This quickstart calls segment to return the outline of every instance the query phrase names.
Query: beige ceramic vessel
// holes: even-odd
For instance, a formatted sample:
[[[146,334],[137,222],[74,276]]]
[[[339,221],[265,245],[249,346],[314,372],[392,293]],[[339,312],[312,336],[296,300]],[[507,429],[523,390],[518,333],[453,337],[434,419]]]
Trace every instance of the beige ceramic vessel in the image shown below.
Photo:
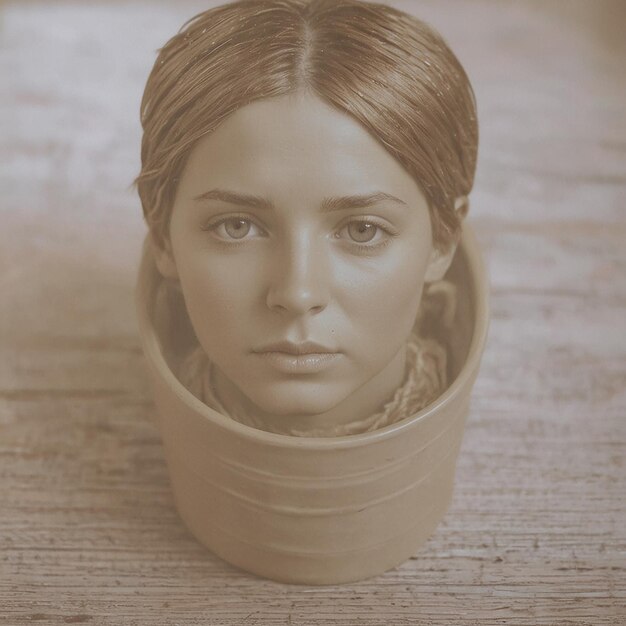
[[[459,251],[447,276],[457,286],[459,303],[452,336],[446,337],[451,357],[452,384],[438,400],[412,417],[374,432],[334,438],[302,438],[274,434],[247,427],[212,410],[187,391],[172,373],[171,366],[189,334],[188,320],[154,321],[155,293],[159,276],[147,244],[144,248],[137,290],[138,317],[144,350],[151,370],[160,425],[175,499],[181,517],[198,540],[227,561],[246,570],[281,582],[323,584],[353,581],[377,575],[405,561],[419,549],[441,520],[452,497],[455,468],[469,404],[470,392],[478,371],[488,327],[488,283],[475,238],[466,224]]]

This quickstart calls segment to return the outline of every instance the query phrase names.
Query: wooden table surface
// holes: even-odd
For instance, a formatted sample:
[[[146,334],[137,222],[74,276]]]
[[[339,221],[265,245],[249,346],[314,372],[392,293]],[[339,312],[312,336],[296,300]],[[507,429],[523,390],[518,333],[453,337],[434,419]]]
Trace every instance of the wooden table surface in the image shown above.
[[[481,128],[480,163],[470,214],[492,276],[492,316],[489,339],[475,390],[460,457],[453,505],[432,538],[405,564],[372,580],[340,586],[300,587],[265,581],[231,567],[200,546],[183,526],[175,510],[135,323],[132,295],[143,226],[137,195],[128,187],[139,169],[139,101],[155,51],[184,21],[211,2],[13,2],[3,5],[0,26],[0,349],[0,624],[246,625],[511,624],[626,624],[626,498],[624,466],[626,403],[626,48],[623,37],[626,1],[398,1],[442,31],[467,68],[477,95]]]

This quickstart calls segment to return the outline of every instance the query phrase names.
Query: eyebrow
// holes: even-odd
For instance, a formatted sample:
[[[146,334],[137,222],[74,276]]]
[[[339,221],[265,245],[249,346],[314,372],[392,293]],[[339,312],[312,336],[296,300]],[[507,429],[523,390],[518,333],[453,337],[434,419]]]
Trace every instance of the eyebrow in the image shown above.
[[[406,202],[386,192],[377,191],[372,193],[339,197],[328,197],[323,200],[320,208],[321,212],[329,212],[341,210],[369,207],[384,201],[390,201],[403,206],[407,206]],[[217,200],[243,207],[270,210],[274,208],[273,203],[267,199],[259,196],[215,188],[194,197],[195,201]]]

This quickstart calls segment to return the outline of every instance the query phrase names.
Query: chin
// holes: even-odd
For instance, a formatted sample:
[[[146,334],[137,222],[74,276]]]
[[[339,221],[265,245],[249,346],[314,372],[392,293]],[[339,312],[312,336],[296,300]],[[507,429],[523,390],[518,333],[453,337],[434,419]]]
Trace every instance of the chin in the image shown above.
[[[345,399],[345,394],[338,394],[336,390],[320,390],[318,386],[303,390],[302,384],[290,385],[291,389],[266,387],[257,394],[253,393],[247,393],[249,400],[267,414],[284,417],[290,416],[295,417],[309,417],[326,413],[334,408]]]

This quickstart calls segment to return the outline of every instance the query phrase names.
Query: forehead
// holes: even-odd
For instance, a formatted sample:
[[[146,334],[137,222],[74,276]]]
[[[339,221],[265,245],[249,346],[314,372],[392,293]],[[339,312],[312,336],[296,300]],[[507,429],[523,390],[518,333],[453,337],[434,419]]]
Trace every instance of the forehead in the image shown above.
[[[247,186],[247,191],[269,195],[280,201],[279,195],[309,197],[332,194],[362,193],[366,187],[410,197],[421,192],[412,177],[370,133],[348,114],[337,110],[316,97],[308,95],[292,95],[255,102],[242,108],[228,118],[212,133],[201,140],[193,150],[182,177],[181,186],[189,193],[200,193],[214,185],[236,187]]]

